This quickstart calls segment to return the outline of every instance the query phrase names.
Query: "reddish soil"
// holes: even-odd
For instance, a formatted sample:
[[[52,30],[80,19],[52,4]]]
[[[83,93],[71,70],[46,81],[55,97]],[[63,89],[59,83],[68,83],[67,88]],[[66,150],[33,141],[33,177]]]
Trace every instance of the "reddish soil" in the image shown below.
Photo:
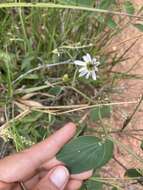
[[[130,74],[134,74],[143,77],[143,33],[139,32],[137,29],[132,26],[130,26],[120,34],[114,41],[112,47],[113,49],[117,49],[119,52],[123,53],[125,49],[131,45],[135,41],[135,37],[137,39],[136,43],[130,50],[127,55],[130,59],[129,59],[116,67],[116,71],[122,72],[126,72],[131,68]],[[124,79],[119,82],[117,86],[119,90],[113,97],[114,101],[119,102],[125,102],[137,100],[143,93],[143,80],[135,79]],[[115,135],[116,138],[125,145],[127,145],[130,149],[143,158],[143,152],[140,148],[141,140],[143,140],[143,132],[137,131],[135,135],[131,136],[130,132],[126,133],[118,134]],[[124,105],[116,106],[113,112],[112,126],[114,126],[114,129],[121,129],[126,118],[132,113],[135,108],[136,104],[126,104]],[[118,161],[123,164],[126,168],[130,168],[135,167],[143,169],[143,163],[137,161],[130,155],[122,149],[118,147],[115,152],[115,156]],[[127,130],[143,130],[143,102],[127,127]],[[112,161],[110,166],[106,169],[105,169],[110,177],[118,177],[123,179],[124,173],[125,172],[124,168],[119,165],[116,161]],[[128,185],[123,183],[124,185],[123,189],[130,190],[138,190],[143,189],[143,186],[137,185]],[[133,0],[137,8],[143,5],[143,0]],[[133,40],[127,40],[131,38]]]

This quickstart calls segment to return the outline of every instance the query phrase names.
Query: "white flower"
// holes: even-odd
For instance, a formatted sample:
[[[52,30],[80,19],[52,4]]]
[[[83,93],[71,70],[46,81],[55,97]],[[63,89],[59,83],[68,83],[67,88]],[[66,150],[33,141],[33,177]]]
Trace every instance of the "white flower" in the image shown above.
[[[79,75],[80,77],[85,76],[86,79],[88,79],[90,75],[94,81],[95,80],[97,79],[96,72],[98,72],[98,68],[97,68],[100,64],[101,63],[97,61],[96,58],[91,58],[90,54],[87,53],[87,54],[83,56],[83,61],[77,60],[74,61],[74,64],[82,67],[79,69],[80,74]]]

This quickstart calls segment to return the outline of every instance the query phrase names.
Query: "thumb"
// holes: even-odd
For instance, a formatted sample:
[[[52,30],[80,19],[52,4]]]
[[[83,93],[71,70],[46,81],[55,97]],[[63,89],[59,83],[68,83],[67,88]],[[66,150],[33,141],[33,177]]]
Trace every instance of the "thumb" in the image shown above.
[[[57,167],[53,169],[43,178],[42,178],[35,188],[34,190],[48,190],[46,189],[51,190],[64,190],[64,189],[68,182],[70,176],[68,170],[63,166],[57,166]]]

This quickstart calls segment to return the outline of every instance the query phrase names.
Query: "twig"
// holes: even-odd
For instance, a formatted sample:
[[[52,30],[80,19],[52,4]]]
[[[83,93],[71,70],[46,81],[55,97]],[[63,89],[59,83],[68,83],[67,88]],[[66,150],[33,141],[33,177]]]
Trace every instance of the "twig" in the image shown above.
[[[134,116],[141,104],[143,100],[143,95],[142,95],[139,102],[138,103],[133,112],[128,118],[124,121],[123,126],[121,129],[121,132],[126,128]]]
[[[136,36],[135,36],[131,38],[124,40],[114,45],[116,47],[118,47],[127,42],[135,39],[141,39],[139,38],[143,37],[143,34],[141,34]]]
[[[127,102],[120,102],[106,103],[100,104],[90,105],[83,107],[85,106],[74,109],[72,109],[70,110],[57,113],[56,115],[59,115],[73,112],[82,110],[89,109],[97,107],[106,106],[114,106],[118,105],[131,104],[135,104],[139,102],[137,101],[131,101]]]
[[[127,170],[126,166],[122,164],[119,160],[118,161],[114,155],[113,158],[120,166],[126,170]]]
[[[74,105],[65,105],[59,106],[61,105],[57,106],[41,106],[43,105],[39,106],[35,105],[34,107],[34,105],[30,106],[27,99],[27,101],[26,101],[22,99],[18,99],[17,102],[19,102],[24,105],[30,108],[45,109],[43,110],[48,109],[66,109],[79,108],[80,107],[81,108],[87,106],[88,106],[88,104],[84,104]],[[16,104],[16,101],[15,102]]]
[[[138,63],[142,60],[143,56],[140,56],[142,57],[138,57],[140,58],[129,68],[130,69],[125,72],[128,73],[133,70],[133,69],[137,64],[138,66]]]

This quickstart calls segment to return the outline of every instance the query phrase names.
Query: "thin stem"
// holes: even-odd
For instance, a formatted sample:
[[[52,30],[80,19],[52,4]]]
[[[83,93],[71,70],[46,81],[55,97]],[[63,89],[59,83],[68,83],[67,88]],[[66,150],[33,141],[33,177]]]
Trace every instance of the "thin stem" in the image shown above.
[[[132,119],[139,108],[143,100],[143,94],[141,98],[140,99],[140,100],[132,113],[125,121],[122,128],[121,127],[121,132],[126,128]]]
[[[36,71],[40,70],[44,68],[50,68],[54,66],[58,66],[66,64],[68,64],[72,61],[70,60],[66,60],[68,61],[58,62],[60,63],[49,64],[39,65],[39,66],[32,69],[21,75],[15,80],[13,81],[13,85],[14,84],[25,77],[29,74],[30,74]]]
[[[104,183],[109,185],[113,187],[115,187],[119,190],[123,190],[123,188],[122,188],[113,181],[109,181],[102,179],[94,177],[92,177],[88,180],[95,181],[96,181]]]
[[[76,78],[78,70],[78,69],[76,69],[74,73],[73,79],[71,85],[73,88],[75,85]]]
[[[57,113],[57,115],[66,114],[64,113],[69,113],[82,110],[89,109],[102,106],[109,106],[107,105],[114,106],[118,105],[131,104],[135,104],[139,102],[137,101],[130,101],[128,102],[120,102],[106,103],[101,104],[89,105],[84,107],[80,107],[75,109],[65,111]]]
[[[28,39],[25,28],[22,14],[22,10],[23,9],[19,8],[19,15],[20,19],[23,32],[25,40],[24,39],[25,51],[26,53],[27,48],[26,47],[26,43],[28,43]]]
[[[87,11],[96,12],[108,14],[118,15],[123,16],[127,16],[137,18],[143,19],[143,17],[141,16],[130,14],[124,12],[120,12],[107,10],[100,9],[87,7],[77,6],[68,5],[64,5],[52,3],[1,3],[0,6],[0,8],[6,8],[21,7],[25,7],[42,8],[54,8],[65,9],[80,10]]]
[[[114,155],[113,158],[118,164],[119,165],[125,170],[127,170],[126,166],[124,165],[117,159],[116,158]]]
[[[72,86],[73,87],[68,86],[67,88],[74,90],[76,92],[89,101],[89,102],[94,103],[96,102],[93,100],[85,94],[76,88]]]

